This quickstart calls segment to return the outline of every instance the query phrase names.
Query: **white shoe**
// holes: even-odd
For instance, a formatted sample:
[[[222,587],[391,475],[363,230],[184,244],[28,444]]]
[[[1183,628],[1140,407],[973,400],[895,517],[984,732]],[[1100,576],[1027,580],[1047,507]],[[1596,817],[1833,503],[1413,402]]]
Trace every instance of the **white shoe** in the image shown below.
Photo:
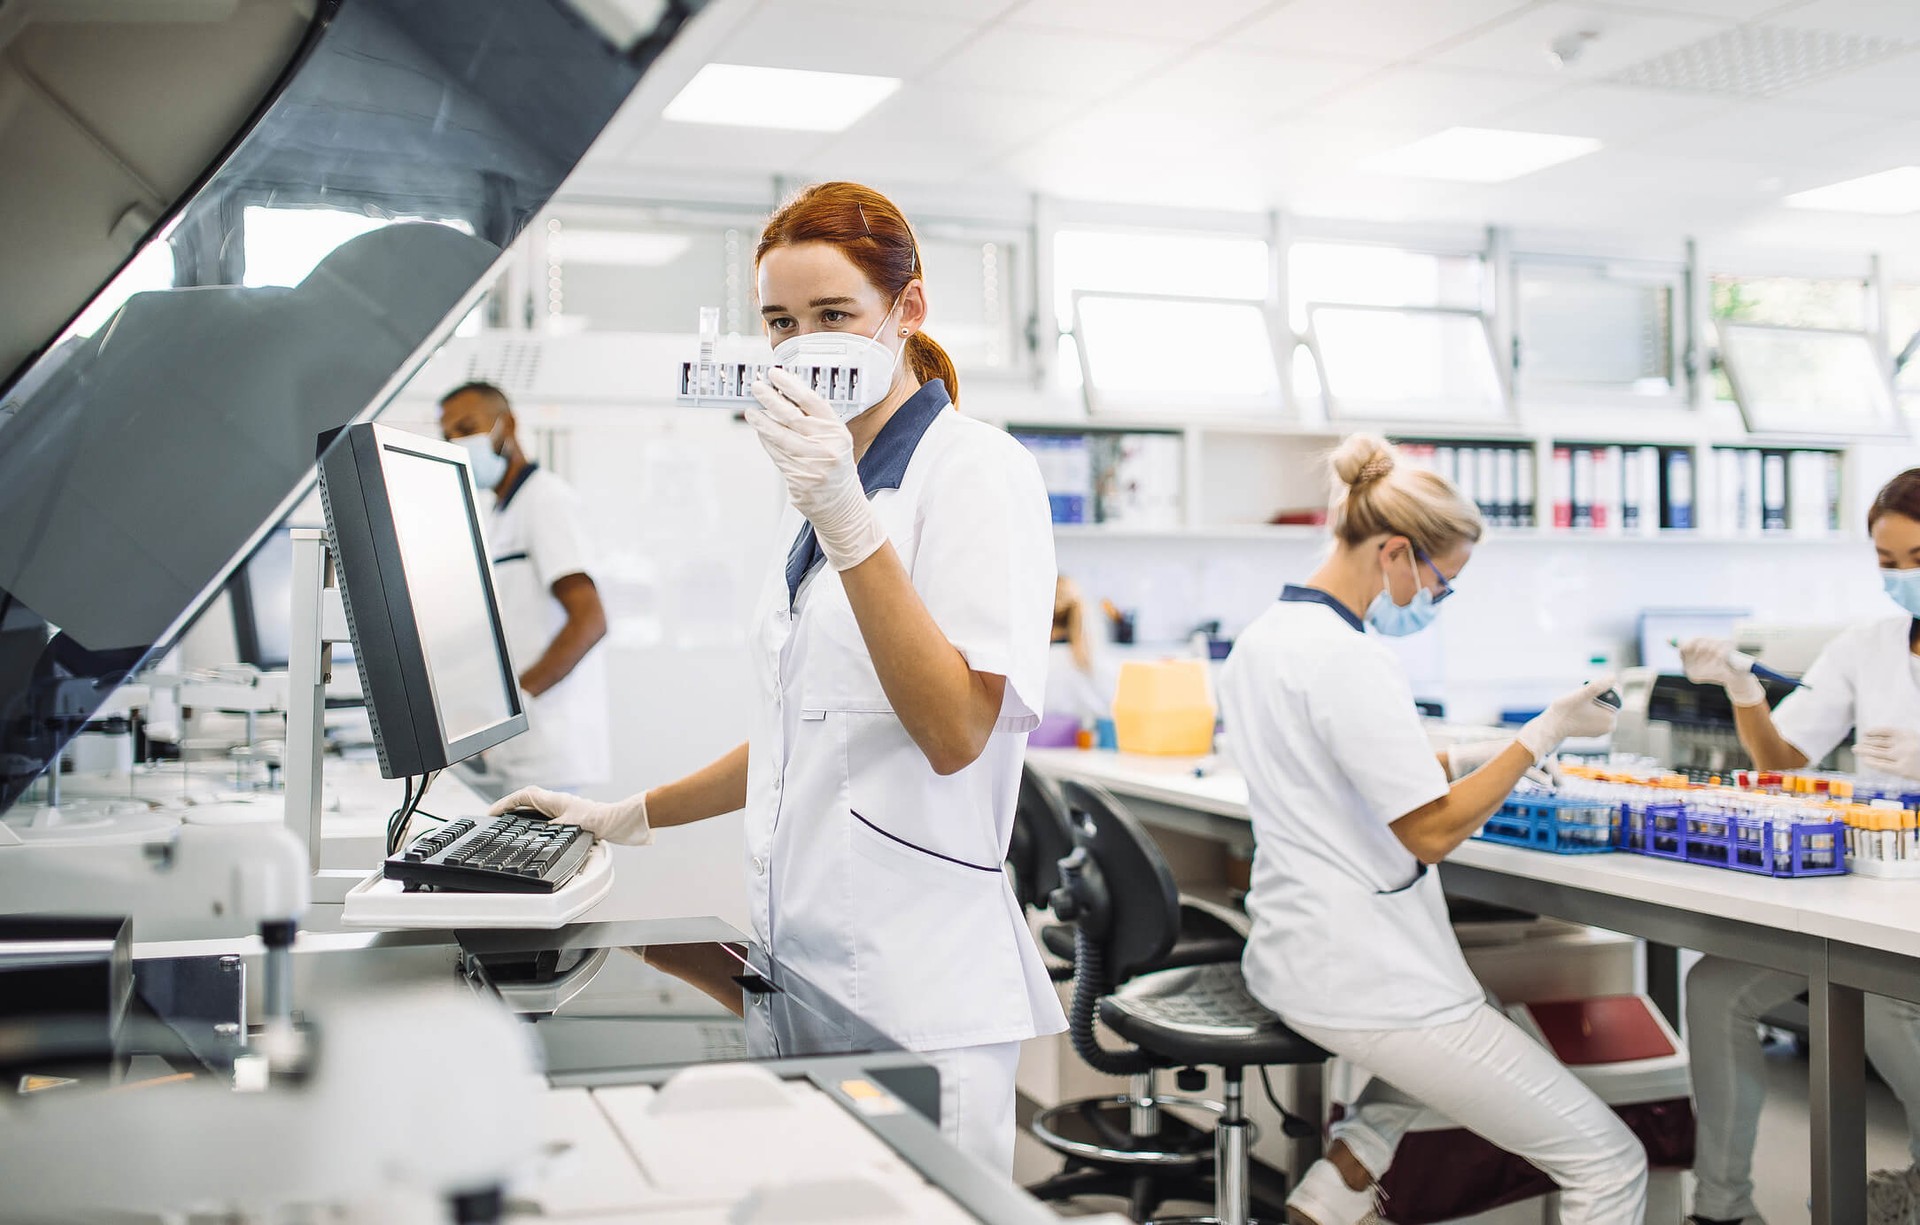
[[[1378,1206],[1378,1188],[1374,1185],[1358,1192],[1349,1187],[1339,1169],[1327,1160],[1323,1159],[1315,1162],[1302,1177],[1286,1201],[1289,1225],[1379,1225]]]
[[[1866,1189],[1867,1225],[1913,1225],[1920,1217],[1920,1172],[1911,1167],[1903,1170],[1886,1170],[1873,1172],[1869,1177]]]

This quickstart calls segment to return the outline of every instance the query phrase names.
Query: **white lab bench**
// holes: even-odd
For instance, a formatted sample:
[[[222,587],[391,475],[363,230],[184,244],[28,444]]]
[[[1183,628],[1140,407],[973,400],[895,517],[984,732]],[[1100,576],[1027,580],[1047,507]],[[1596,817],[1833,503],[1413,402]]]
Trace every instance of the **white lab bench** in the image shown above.
[[[1807,976],[1811,1025],[1810,1147],[1814,1225],[1849,1225],[1864,1219],[1865,1157],[1863,991],[1920,1002],[1920,906],[1899,881],[1858,876],[1777,879],[1626,854],[1564,856],[1469,840],[1442,864],[1441,878],[1447,893],[1639,936],[1646,941],[1649,990],[1672,1018],[1677,1000],[1679,949],[1687,948]],[[1251,844],[1247,785],[1238,772],[1224,766],[1196,776],[1197,760],[1062,749],[1034,749],[1026,760],[1043,774],[1102,785],[1147,824],[1242,845]]]

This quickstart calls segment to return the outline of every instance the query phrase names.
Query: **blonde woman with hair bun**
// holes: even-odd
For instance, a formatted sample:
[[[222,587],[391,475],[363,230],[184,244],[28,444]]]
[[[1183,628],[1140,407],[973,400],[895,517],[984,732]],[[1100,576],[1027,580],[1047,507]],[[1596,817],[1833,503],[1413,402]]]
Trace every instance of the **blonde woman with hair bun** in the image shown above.
[[[1612,678],[1601,678],[1555,701],[1513,738],[1469,754],[1436,757],[1421,726],[1406,673],[1377,635],[1404,636],[1431,625],[1470,560],[1483,531],[1478,511],[1444,477],[1402,463],[1386,440],[1362,433],[1345,439],[1330,455],[1332,547],[1318,568],[1253,622],[1238,640],[1222,672],[1219,697],[1247,779],[1257,849],[1247,907],[1253,925],[1242,964],[1250,992],[1302,1035],[1374,1074],[1333,1130],[1327,1157],[1304,1172],[1287,1204],[1291,1225],[1357,1225],[1378,1220],[1378,1187],[1401,1137],[1424,1104],[1538,1166],[1560,1185],[1563,1225],[1640,1225],[1646,1206],[1646,1158],[1639,1141],[1595,1094],[1488,1002],[1461,954],[1432,865],[1441,861],[1497,810],[1517,782],[1567,736],[1600,735],[1612,728],[1615,708],[1604,701]]]

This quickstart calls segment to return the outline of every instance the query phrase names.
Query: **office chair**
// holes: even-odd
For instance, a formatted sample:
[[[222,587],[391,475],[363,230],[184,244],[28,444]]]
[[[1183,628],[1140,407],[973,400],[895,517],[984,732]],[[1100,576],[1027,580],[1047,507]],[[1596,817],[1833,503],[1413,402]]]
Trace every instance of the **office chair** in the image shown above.
[[[1289,1029],[1249,995],[1236,962],[1220,962],[1165,968],[1181,930],[1181,905],[1168,864],[1142,826],[1104,789],[1068,781],[1060,789],[1070,816],[1075,850],[1060,863],[1061,886],[1053,896],[1053,911],[1075,925],[1075,978],[1068,1030],[1076,1052],[1097,1070],[1130,1077],[1180,1067],[1183,1087],[1204,1085],[1202,1067],[1222,1068],[1224,1090],[1211,1140],[1214,1163],[1210,1179],[1191,1166],[1144,1162],[1128,1189],[1132,1215],[1143,1221],[1168,1198],[1211,1200],[1216,1207],[1211,1218],[1161,1218],[1157,1224],[1262,1225],[1284,1219],[1285,1178],[1251,1160],[1252,1126],[1244,1111],[1243,1074],[1247,1067],[1323,1064],[1328,1054]],[[1095,1017],[1134,1047],[1117,1051],[1100,1046],[1094,1027]],[[1318,1121],[1288,1120],[1289,1133],[1317,1134]],[[1048,1191],[1071,1170],[1041,1186]],[[1256,1202],[1267,1217],[1249,1215]]]

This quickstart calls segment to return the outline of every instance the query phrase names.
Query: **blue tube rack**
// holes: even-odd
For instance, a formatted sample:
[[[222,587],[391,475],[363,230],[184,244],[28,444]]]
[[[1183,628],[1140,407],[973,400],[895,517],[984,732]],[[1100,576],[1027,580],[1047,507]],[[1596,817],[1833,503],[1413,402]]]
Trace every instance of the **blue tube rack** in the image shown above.
[[[1632,853],[1781,878],[1796,878],[1845,874],[1845,822],[1840,820],[1819,824],[1797,824],[1781,820],[1717,813],[1681,802],[1623,806],[1619,828],[1619,849]]]
[[[1618,849],[1618,807],[1593,800],[1577,800],[1553,795],[1515,793],[1474,835],[1479,840],[1566,855],[1604,853]]]

